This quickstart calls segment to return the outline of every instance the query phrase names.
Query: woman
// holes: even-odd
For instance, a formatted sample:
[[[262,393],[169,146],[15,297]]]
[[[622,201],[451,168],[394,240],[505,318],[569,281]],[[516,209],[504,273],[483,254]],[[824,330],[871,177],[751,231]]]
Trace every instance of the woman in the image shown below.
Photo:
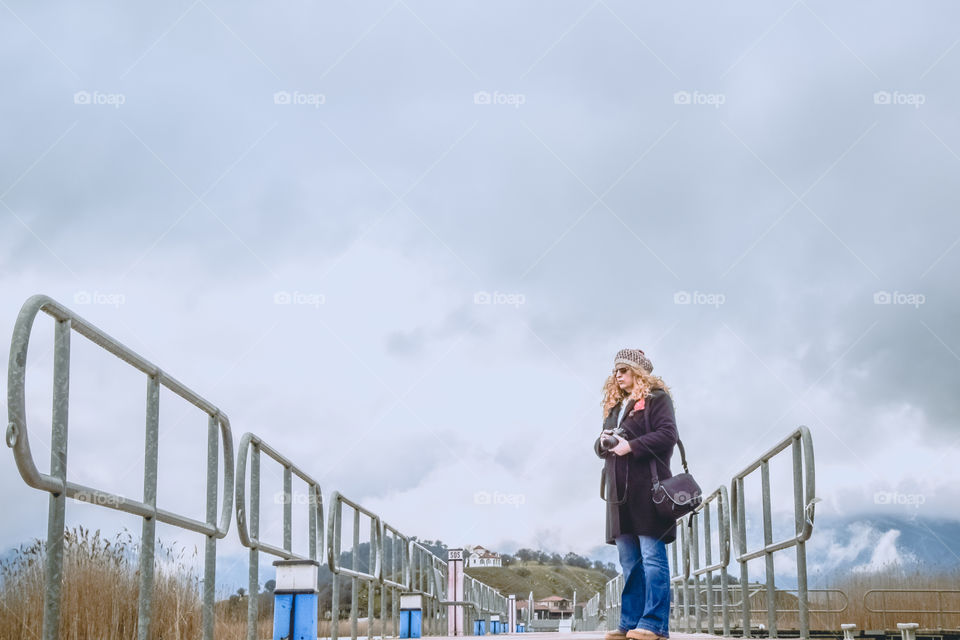
[[[606,633],[606,640],[656,640],[669,637],[670,577],[666,545],[676,539],[676,521],[658,516],[651,497],[652,484],[650,461],[654,461],[659,479],[671,478],[670,460],[678,435],[670,390],[660,377],[652,375],[653,365],[641,349],[623,349],[616,354],[613,373],[604,382],[603,409],[603,431],[594,444],[595,453],[605,460],[606,542],[617,546],[624,582],[620,620],[617,630]],[[604,446],[601,440],[612,437],[616,440]]]

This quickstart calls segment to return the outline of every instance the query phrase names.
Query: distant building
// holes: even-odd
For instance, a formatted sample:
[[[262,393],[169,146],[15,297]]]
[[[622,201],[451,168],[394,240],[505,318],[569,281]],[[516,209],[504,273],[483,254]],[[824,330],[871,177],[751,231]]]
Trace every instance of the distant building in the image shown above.
[[[550,596],[539,600],[535,599],[533,609],[533,620],[564,619],[573,617],[573,611],[572,600],[558,596]],[[525,619],[527,609],[529,605],[529,600],[517,600],[517,612],[521,619]]]
[[[469,552],[466,556],[466,567],[503,567],[501,554],[491,551],[479,545],[476,546],[466,546],[465,551]]]

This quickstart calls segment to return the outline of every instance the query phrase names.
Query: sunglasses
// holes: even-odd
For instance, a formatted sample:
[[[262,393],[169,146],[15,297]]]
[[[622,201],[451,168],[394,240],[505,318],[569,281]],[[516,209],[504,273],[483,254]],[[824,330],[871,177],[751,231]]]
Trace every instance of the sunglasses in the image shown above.
[[[624,374],[629,370],[628,367],[619,367],[613,370],[614,375],[619,374]]]

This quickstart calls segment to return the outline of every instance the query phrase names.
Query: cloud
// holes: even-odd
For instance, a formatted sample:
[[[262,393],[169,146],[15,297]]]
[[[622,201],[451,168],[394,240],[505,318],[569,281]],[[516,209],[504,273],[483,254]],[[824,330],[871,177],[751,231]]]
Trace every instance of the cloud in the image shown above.
[[[857,573],[869,573],[879,571],[893,567],[901,567],[907,564],[912,564],[916,562],[916,557],[912,554],[898,549],[897,542],[901,532],[897,530],[890,530],[884,532],[872,546],[870,558],[867,562],[853,567],[851,571]]]

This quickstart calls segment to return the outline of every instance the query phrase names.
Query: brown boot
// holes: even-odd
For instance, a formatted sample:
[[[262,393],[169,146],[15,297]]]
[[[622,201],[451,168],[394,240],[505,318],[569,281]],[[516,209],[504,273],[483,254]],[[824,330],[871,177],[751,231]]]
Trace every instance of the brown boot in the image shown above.
[[[605,640],[627,640],[627,634],[618,629],[613,631],[608,631],[605,636]]]

